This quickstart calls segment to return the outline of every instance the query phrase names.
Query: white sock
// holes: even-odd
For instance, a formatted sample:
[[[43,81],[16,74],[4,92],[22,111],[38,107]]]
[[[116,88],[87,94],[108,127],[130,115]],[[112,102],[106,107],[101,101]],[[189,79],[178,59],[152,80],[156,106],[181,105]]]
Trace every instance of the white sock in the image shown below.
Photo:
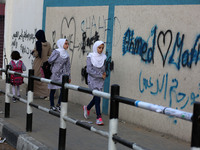
[[[21,87],[17,86],[17,96],[20,96],[20,88]]]
[[[13,84],[12,88],[13,96],[15,96],[15,86]]]

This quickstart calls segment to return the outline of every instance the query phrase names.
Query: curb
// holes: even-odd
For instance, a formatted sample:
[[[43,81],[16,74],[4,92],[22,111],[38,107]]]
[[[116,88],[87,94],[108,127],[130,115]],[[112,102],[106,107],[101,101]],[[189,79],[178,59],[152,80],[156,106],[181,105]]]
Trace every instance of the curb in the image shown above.
[[[11,124],[8,123],[3,120],[5,119],[0,118],[0,134],[4,137],[6,138],[6,142],[18,150],[48,150],[49,148],[43,144],[33,138],[27,134]]]

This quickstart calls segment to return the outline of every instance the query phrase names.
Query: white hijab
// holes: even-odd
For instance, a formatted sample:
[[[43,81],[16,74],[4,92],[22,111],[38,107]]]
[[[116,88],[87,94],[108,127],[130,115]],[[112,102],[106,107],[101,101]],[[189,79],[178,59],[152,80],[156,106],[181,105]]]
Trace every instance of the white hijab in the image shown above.
[[[102,52],[100,55],[97,51],[97,48],[102,44],[104,44],[104,42],[100,41],[96,41],[93,46],[93,52],[91,53],[88,54],[90,55],[86,56],[91,58],[91,62],[93,65],[94,66],[98,68],[101,68],[104,64],[104,62],[106,58],[106,55]]]
[[[69,57],[69,55],[67,51],[68,50],[66,50],[63,48],[64,44],[67,39],[59,39],[57,42],[57,47],[59,48],[55,49],[59,52],[60,52],[60,57],[64,59],[68,57]]]

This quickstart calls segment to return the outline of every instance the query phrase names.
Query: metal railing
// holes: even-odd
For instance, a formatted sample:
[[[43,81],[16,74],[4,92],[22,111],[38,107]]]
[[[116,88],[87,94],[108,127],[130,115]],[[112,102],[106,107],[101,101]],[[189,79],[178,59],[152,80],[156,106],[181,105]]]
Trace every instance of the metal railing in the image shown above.
[[[139,150],[143,150],[147,149],[133,142],[129,142],[128,140],[122,138],[117,135],[118,129],[118,124],[119,104],[121,103],[125,104],[144,109],[165,115],[171,116],[192,122],[192,130],[191,149],[200,149],[200,103],[195,101],[194,106],[193,113],[186,112],[175,109],[162,106],[132,99],[120,96],[119,97],[120,89],[119,85],[111,85],[111,94],[109,93],[89,89],[89,88],[73,85],[68,83],[69,77],[65,75],[62,79],[62,82],[56,82],[49,79],[41,78],[34,75],[34,70],[30,69],[28,75],[22,73],[18,73],[10,70],[8,65],[5,69],[0,68],[0,72],[5,72],[6,76],[6,81],[5,104],[5,118],[10,118],[10,98],[14,97],[15,98],[20,101],[27,104],[26,132],[32,132],[32,116],[33,114],[32,107],[36,108],[43,111],[60,118],[59,141],[58,150],[65,150],[66,134],[66,126],[67,128],[66,121],[67,121],[81,127],[98,134],[107,138],[108,138],[108,150],[116,150],[116,143],[119,143],[123,145],[132,149]],[[85,123],[79,120],[68,117],[67,113],[68,111],[67,105],[68,101],[68,97],[69,89],[105,98],[110,100],[110,112],[109,129],[108,133],[107,131],[100,130],[91,125]],[[60,113],[38,105],[33,103],[33,95],[34,79],[41,82],[53,84],[61,87],[61,98],[62,96],[61,105],[61,109]],[[10,77],[9,79],[10,74],[18,75],[28,79],[28,99],[26,100],[22,98],[14,96],[15,95],[10,94]]]

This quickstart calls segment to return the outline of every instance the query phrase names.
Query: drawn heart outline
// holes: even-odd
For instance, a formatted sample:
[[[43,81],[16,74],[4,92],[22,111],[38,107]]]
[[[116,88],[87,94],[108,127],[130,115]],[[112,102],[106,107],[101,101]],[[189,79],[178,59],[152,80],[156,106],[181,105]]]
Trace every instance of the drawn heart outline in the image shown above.
[[[72,53],[71,57],[70,60],[71,58],[71,63],[72,63],[74,51],[75,46],[76,32],[76,22],[74,17],[71,17],[69,20],[68,22],[68,20],[65,16],[62,20],[61,25],[61,36],[60,34],[61,38],[65,38],[65,36],[63,34],[64,30],[63,32],[63,28],[66,29],[70,29],[70,25],[73,21],[74,25],[74,31],[72,35],[71,35],[69,40],[68,38],[69,42],[69,45],[70,43],[69,48],[69,49]],[[72,43],[74,45],[70,46]],[[71,38],[72,36],[73,38],[74,39]]]
[[[157,45],[161,55],[163,62],[163,68],[165,65],[166,59],[169,52],[170,46],[171,48],[172,38],[172,31],[170,30],[168,30],[164,33],[162,30],[159,34],[157,40]],[[164,56],[162,50],[160,47],[160,37],[163,36],[163,41],[162,41],[164,45],[166,45],[165,40],[167,35],[171,36],[170,37],[170,41],[166,52]]]

